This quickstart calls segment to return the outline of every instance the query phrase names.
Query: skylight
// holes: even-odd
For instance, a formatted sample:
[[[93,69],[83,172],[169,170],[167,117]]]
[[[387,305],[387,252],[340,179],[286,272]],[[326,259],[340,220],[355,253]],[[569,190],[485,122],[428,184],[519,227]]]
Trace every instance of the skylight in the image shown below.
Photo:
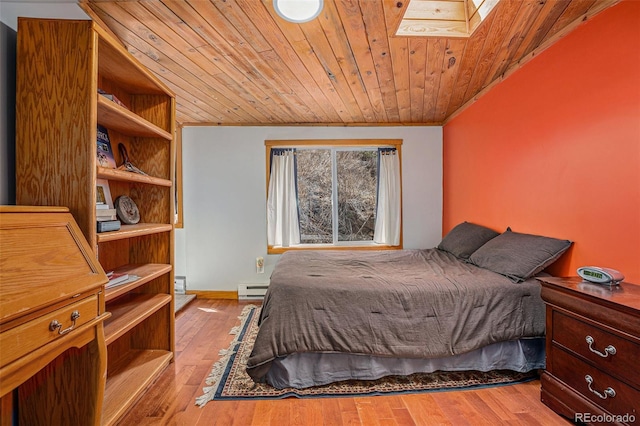
[[[501,0],[410,0],[396,34],[398,36],[454,37],[468,38]]]

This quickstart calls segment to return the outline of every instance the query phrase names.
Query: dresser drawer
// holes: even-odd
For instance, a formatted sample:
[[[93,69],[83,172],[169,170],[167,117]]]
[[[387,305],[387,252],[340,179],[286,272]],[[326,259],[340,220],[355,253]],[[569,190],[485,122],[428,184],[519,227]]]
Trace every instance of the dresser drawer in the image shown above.
[[[98,297],[94,295],[49,313],[6,331],[0,334],[0,366],[5,366],[26,354],[55,340],[60,338],[92,320],[98,316]],[[55,326],[54,320],[60,325]]]
[[[623,379],[629,383],[636,385],[640,383],[640,371],[637,364],[640,351],[640,345],[600,328],[555,310],[553,310],[553,324],[552,337],[553,341],[593,362],[600,369]]]
[[[588,399],[608,412],[615,415],[633,414],[637,418],[638,401],[640,401],[640,391],[635,389],[571,355],[563,350],[552,346],[552,355],[554,359],[553,375]],[[611,389],[615,392],[615,396],[606,395],[606,389]],[[590,376],[590,383],[586,376]]]

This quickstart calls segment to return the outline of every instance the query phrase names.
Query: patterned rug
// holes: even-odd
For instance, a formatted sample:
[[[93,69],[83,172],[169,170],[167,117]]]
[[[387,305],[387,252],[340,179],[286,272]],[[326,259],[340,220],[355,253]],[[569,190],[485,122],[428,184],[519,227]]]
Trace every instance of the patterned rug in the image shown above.
[[[204,394],[196,399],[196,405],[203,406],[211,400],[274,399],[290,397],[304,398],[338,396],[381,395],[467,389],[526,382],[538,378],[537,372],[520,373],[506,370],[498,370],[484,373],[476,371],[452,372],[418,373],[408,376],[391,376],[372,381],[360,381],[352,380],[304,389],[277,389],[267,384],[253,382],[244,369],[253,347],[258,330],[257,324],[261,307],[247,304],[239,317],[241,324],[229,331],[236,336],[229,347],[220,351],[220,360],[215,363],[211,372],[206,381],[207,387],[203,388]]]

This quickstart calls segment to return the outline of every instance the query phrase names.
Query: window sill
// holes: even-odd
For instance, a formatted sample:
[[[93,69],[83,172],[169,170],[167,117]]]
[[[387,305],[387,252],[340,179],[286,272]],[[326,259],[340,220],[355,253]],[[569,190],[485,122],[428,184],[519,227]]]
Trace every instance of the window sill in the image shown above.
[[[267,250],[267,254],[281,254],[287,251],[314,250],[402,250],[402,244],[395,246],[373,244],[371,245],[353,245],[349,246],[345,245],[305,245],[290,247],[268,246]]]

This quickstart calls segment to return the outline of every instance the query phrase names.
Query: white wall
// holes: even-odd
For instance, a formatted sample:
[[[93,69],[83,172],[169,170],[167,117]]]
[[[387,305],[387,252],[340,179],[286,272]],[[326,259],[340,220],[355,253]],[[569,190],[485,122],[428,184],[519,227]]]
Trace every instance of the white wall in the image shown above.
[[[436,246],[441,240],[442,218],[442,127],[407,126],[403,127],[186,127],[183,132],[183,200],[184,228],[176,230],[176,275],[186,275],[188,290],[233,291],[240,282],[252,283],[267,282],[279,255],[266,255],[266,166],[264,141],[268,139],[338,139],[385,138],[403,139],[402,156],[403,188],[403,235],[405,248],[428,248]],[[265,257],[265,274],[257,274],[255,268],[256,256]]]

